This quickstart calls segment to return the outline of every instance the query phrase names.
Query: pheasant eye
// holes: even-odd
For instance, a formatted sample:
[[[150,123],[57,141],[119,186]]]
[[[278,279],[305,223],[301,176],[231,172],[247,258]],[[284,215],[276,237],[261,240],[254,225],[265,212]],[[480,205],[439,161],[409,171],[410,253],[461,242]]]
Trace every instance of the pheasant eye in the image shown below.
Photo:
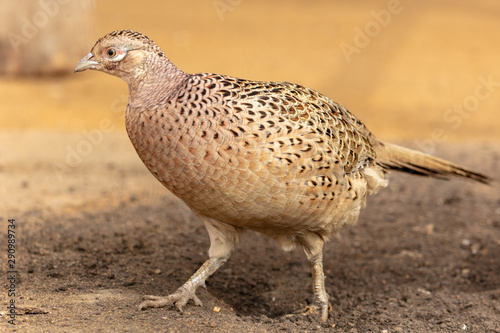
[[[117,54],[116,50],[114,48],[111,48],[107,49],[106,53],[109,58],[114,58]]]

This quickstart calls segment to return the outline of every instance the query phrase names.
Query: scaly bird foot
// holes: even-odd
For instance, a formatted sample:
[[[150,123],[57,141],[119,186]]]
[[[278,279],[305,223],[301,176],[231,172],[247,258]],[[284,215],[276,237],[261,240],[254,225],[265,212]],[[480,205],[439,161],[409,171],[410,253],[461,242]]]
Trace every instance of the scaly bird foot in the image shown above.
[[[163,307],[169,305],[174,305],[181,313],[183,307],[191,300],[198,306],[202,306],[202,301],[194,294],[199,286],[204,286],[207,278],[221,266],[226,262],[229,256],[222,258],[211,258],[207,260],[189,280],[172,294],[166,297],[158,296],[144,296],[144,301],[139,305],[139,309],[142,310],[148,308],[154,308]]]
[[[196,306],[202,306],[202,302],[195,294],[195,290],[190,290],[184,286],[179,288],[176,292],[168,296],[158,296],[144,295],[144,301],[139,305],[139,309],[143,310],[147,308],[154,308],[163,307],[169,305],[175,305],[177,309],[181,312],[183,308],[189,300],[193,301]]]
[[[328,304],[319,304],[319,302],[318,302],[314,305],[309,305],[300,310],[299,310],[295,313],[306,314],[310,314],[317,315],[319,314],[322,322],[326,322],[328,317],[328,312],[332,310],[332,307],[328,301]]]

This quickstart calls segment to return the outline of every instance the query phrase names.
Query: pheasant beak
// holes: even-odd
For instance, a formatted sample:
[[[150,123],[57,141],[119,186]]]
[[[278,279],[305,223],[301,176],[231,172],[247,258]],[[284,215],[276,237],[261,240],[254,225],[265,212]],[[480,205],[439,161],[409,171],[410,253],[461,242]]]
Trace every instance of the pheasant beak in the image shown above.
[[[99,64],[97,61],[92,59],[95,56],[91,53],[88,53],[84,58],[79,61],[74,70],[74,73],[80,72],[89,69],[96,69]]]

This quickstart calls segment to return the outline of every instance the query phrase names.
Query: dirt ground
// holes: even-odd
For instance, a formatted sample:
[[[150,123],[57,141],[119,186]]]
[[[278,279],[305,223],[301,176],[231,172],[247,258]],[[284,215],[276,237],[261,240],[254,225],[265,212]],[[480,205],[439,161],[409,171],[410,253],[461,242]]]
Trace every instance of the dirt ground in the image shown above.
[[[165,190],[143,166],[124,132],[123,115],[128,88],[117,79],[97,72],[57,78],[0,78],[0,262],[0,272],[5,289],[1,292],[0,331],[31,332],[400,332],[500,332],[500,183],[487,186],[465,181],[443,181],[392,173],[389,187],[369,199],[357,225],[344,229],[325,246],[326,286],[333,309],[326,325],[313,316],[293,313],[312,302],[309,266],[302,251],[284,252],[272,241],[257,233],[246,233],[231,259],[207,281],[207,288],[197,292],[205,307],[186,306],[183,314],[171,308],[137,310],[143,294],[165,295],[174,291],[206,260],[209,241],[203,226],[183,203]],[[420,1],[399,1],[400,11],[348,60],[339,46],[344,42],[355,46],[356,32],[375,22],[374,13],[388,8],[389,1],[333,2],[263,1],[164,2],[149,0],[119,10],[110,0],[96,3],[96,38],[117,28],[130,27],[151,35],[177,65],[188,72],[208,71],[255,79],[292,81],[315,88],[350,108],[379,138],[430,152],[500,180],[500,135],[498,117],[500,102],[500,45],[491,39],[500,33],[500,8],[496,1]],[[16,219],[17,325],[7,324],[7,224],[11,218]]]

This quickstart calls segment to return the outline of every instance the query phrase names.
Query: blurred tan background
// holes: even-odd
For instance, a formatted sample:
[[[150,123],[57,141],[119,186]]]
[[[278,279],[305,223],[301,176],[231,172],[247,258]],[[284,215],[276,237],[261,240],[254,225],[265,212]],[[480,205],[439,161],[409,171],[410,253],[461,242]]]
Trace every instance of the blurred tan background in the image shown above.
[[[251,1],[247,0],[171,1],[146,0],[119,5],[114,1],[101,0],[94,3],[90,31],[82,28],[82,33],[75,33],[74,41],[88,44],[87,50],[73,60],[74,65],[88,52],[99,37],[113,30],[127,28],[143,32],[157,42],[176,65],[187,72],[213,72],[259,80],[282,80],[303,84],[319,91],[349,108],[380,138],[387,140],[411,140],[419,148],[432,151],[434,145],[444,142],[470,140],[498,140],[500,136],[498,115],[500,103],[500,42],[500,4],[496,0],[469,1],[465,0],[431,1],[389,0],[372,1]],[[120,79],[94,72],[73,75],[71,67],[55,76],[24,77],[6,76],[0,78],[0,130],[41,130],[78,132],[84,129],[99,128],[99,123],[104,117],[112,120],[116,131],[124,131],[123,113],[126,103],[127,86]],[[4,35],[2,45],[9,48]],[[60,32],[71,28],[62,26]],[[61,1],[61,12],[65,4]]]

